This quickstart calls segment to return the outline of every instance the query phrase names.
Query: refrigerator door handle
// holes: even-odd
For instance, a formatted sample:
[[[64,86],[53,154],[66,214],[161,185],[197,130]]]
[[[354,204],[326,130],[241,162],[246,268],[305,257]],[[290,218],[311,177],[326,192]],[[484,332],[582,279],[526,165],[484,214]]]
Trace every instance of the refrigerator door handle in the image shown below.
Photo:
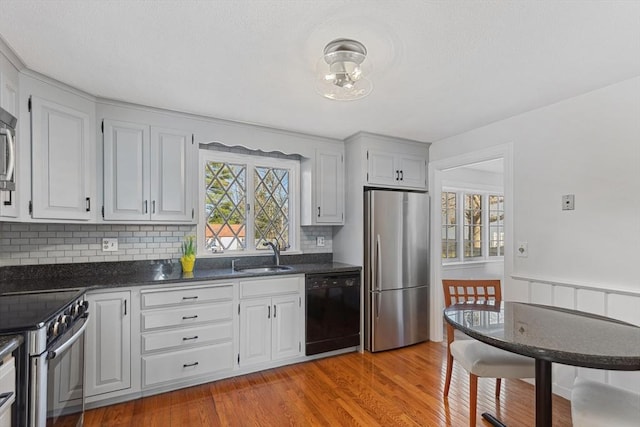
[[[374,296],[376,304],[376,309],[375,318],[378,319],[379,319],[380,315],[381,305],[381,296],[379,293],[375,293]]]
[[[378,291],[381,291],[382,264],[381,259],[381,243],[380,236],[379,233],[376,237],[376,246],[375,267],[376,273],[375,280],[375,284]]]

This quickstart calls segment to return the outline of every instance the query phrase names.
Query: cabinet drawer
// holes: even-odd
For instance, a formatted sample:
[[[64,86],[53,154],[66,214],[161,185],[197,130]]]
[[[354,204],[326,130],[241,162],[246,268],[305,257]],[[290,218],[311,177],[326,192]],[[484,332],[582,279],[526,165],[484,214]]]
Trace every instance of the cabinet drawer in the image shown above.
[[[167,327],[193,325],[198,324],[215,321],[230,320],[232,319],[233,306],[232,302],[226,302],[222,303],[183,307],[170,309],[151,311],[142,313],[142,322],[141,326],[142,330],[146,330]]]
[[[142,308],[152,308],[173,305],[185,305],[197,303],[202,303],[227,300],[233,299],[233,285],[224,285],[226,286],[206,287],[187,287],[176,289],[158,291],[142,292]]]
[[[240,298],[274,295],[289,293],[295,293],[299,292],[300,277],[294,276],[281,276],[276,278],[249,280],[244,280],[240,282]]]
[[[195,345],[203,345],[223,341],[232,340],[233,336],[233,323],[230,321],[219,323],[196,327],[173,330],[148,333],[142,335],[142,352],[147,353],[158,350],[175,350],[184,347],[191,347]]]
[[[9,424],[0,424],[0,426],[6,425],[10,426],[11,416],[11,411],[10,409],[12,404],[15,400],[16,392],[16,384],[15,361],[13,357],[9,356],[3,360],[3,363],[0,367],[0,393],[13,392],[12,397],[5,401],[0,408],[0,419],[4,422],[9,421]]]
[[[155,385],[160,383],[179,380],[233,369],[233,342],[227,342],[218,344],[170,353],[150,356],[146,356],[142,358],[143,371],[143,384],[145,387]]]

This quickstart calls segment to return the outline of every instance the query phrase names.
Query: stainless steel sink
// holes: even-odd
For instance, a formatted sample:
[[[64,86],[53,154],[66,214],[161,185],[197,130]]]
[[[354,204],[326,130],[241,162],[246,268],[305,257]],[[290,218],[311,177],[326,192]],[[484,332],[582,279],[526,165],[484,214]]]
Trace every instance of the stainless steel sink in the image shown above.
[[[293,268],[289,266],[279,265],[271,265],[273,266],[254,267],[250,267],[236,268],[236,271],[246,273],[265,273],[278,272],[289,271]]]

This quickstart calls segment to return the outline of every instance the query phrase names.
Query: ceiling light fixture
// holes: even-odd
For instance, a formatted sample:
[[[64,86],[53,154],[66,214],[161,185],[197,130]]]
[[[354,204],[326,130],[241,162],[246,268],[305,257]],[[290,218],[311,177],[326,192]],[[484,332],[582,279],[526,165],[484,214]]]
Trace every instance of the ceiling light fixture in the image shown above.
[[[359,99],[368,95],[372,90],[372,82],[364,77],[369,73],[371,68],[369,64],[363,67],[363,63],[366,58],[367,50],[363,44],[354,40],[341,38],[329,42],[324,49],[324,54],[317,63],[317,72],[316,89],[320,94],[329,99],[346,101]]]

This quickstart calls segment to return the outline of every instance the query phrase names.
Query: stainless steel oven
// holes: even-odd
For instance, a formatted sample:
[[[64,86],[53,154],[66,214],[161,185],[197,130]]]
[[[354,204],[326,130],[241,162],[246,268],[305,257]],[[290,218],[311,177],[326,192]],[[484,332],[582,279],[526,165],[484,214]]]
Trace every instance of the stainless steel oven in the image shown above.
[[[84,289],[65,290],[5,294],[0,296],[0,314],[3,319],[0,329],[0,333],[21,333],[24,338],[23,353],[24,369],[18,370],[17,415],[14,424],[20,427],[82,426],[84,411],[84,335],[89,319],[88,304],[84,298]]]

